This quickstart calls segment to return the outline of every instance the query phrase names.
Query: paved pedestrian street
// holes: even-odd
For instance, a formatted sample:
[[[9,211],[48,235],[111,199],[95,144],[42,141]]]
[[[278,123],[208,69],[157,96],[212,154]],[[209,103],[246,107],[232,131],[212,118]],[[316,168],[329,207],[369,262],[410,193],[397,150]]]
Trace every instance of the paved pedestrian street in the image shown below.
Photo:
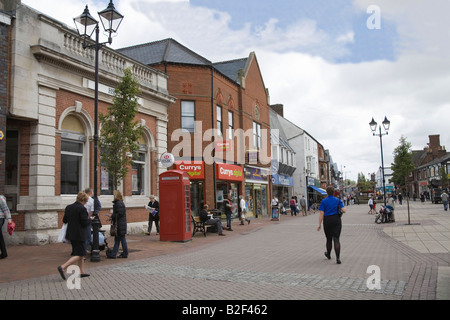
[[[177,244],[187,248],[139,259],[114,260],[114,263],[89,263],[87,269],[91,277],[79,279],[80,289],[73,288],[75,281],[71,277],[67,282],[62,280],[56,270],[56,265],[49,275],[0,283],[0,299],[25,300],[111,300],[120,299],[143,300],[226,300],[243,302],[247,301],[292,300],[426,300],[449,299],[450,231],[450,212],[444,212],[442,206],[428,203],[410,202],[410,223],[408,226],[408,211],[406,203],[396,206],[396,222],[389,224],[375,224],[373,215],[367,215],[368,206],[364,204],[347,206],[348,210],[344,216],[341,240],[341,265],[336,264],[333,251],[331,261],[324,257],[325,237],[323,231],[317,231],[318,213],[304,217],[281,216],[280,220],[258,225],[262,219],[252,219],[253,230],[245,231],[246,226],[233,225],[233,234],[228,237],[219,237],[215,234],[208,234],[204,245]],[[204,235],[196,235],[192,243],[200,239]],[[166,245],[158,240],[154,245]],[[130,239],[129,247],[133,249],[133,243]]]

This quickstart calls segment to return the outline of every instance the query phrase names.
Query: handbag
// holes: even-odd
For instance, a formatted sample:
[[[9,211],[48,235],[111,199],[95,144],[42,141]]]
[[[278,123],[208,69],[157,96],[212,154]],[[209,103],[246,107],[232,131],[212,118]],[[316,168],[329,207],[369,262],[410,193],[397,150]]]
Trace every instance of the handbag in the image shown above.
[[[66,237],[67,227],[67,223],[64,223],[58,236],[57,242],[64,242]]]
[[[8,224],[8,231],[9,235],[12,235],[15,229],[16,224],[15,223],[11,218],[11,222],[9,223]]]
[[[343,212],[341,207],[340,206],[340,202],[338,199],[338,205],[337,210],[339,217],[342,217]]]
[[[115,235],[116,237],[118,233],[117,216],[116,214],[116,219],[115,223],[111,224],[110,229],[110,235],[115,237]]]

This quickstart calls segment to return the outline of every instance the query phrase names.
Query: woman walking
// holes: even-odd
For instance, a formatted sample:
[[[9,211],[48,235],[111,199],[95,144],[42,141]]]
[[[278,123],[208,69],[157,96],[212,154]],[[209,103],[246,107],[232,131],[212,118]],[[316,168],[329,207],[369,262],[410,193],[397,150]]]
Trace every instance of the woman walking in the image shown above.
[[[336,260],[337,264],[341,264],[340,255],[340,250],[341,248],[339,239],[342,227],[341,217],[338,209],[341,208],[343,214],[347,211],[342,201],[334,196],[334,189],[331,185],[326,189],[328,197],[322,200],[319,209],[320,213],[319,218],[319,225],[316,231],[320,231],[323,220],[324,231],[326,236],[326,249],[325,256],[329,259],[331,259],[331,254],[333,243],[336,256]]]
[[[72,248],[71,258],[61,265],[57,267],[58,272],[63,280],[66,280],[65,273],[68,267],[73,264],[77,264],[80,270],[80,277],[87,277],[90,275],[84,272],[84,258],[86,255],[86,241],[88,237],[86,230],[91,223],[92,216],[90,219],[88,213],[85,207],[89,197],[85,192],[79,192],[76,199],[76,202],[66,207],[63,219],[63,223],[67,223],[66,239],[70,240]]]
[[[115,259],[119,249],[119,245],[122,244],[122,253],[117,257],[122,258],[128,258],[128,251],[126,238],[127,228],[126,213],[126,209],[125,205],[123,201],[123,197],[121,192],[115,189],[114,193],[113,208],[113,213],[111,217],[111,222],[118,225],[116,237],[115,235],[114,241],[115,240],[113,249],[107,257],[113,259]]]

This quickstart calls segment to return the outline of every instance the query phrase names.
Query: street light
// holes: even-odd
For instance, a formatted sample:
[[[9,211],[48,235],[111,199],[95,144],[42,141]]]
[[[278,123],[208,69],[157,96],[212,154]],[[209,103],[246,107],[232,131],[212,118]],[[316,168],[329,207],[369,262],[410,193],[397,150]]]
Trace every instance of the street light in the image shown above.
[[[387,118],[386,115],[383,122],[382,122],[385,133],[381,133],[381,126],[379,126],[378,125],[376,121],[375,121],[373,117],[372,120],[369,124],[372,132],[373,132],[373,136],[379,136],[380,138],[381,155],[382,167],[382,173],[384,201],[384,205],[386,206],[386,196],[385,179],[384,166],[383,153],[382,136],[384,135],[388,135],[388,131],[390,127],[390,122]],[[377,125],[379,128],[379,132],[378,134],[376,133]]]
[[[123,18],[123,17],[114,7],[113,1],[111,0],[108,6],[105,10],[98,12],[103,27],[105,32],[109,33],[107,42],[99,43],[99,24],[97,20],[91,16],[87,5],[81,15],[73,19],[79,35],[83,38],[83,48],[95,48],[95,82],[94,113],[94,184],[93,188],[94,194],[94,212],[96,212],[97,206],[97,184],[98,172],[97,168],[98,160],[98,95],[99,51],[103,46],[105,44],[112,44],[112,34],[117,32],[117,30]],[[99,238],[98,233],[100,221],[96,213],[92,223],[93,231],[93,240],[91,254],[91,261],[96,262],[100,261],[99,250]],[[95,30],[95,44],[87,44],[91,37]]]

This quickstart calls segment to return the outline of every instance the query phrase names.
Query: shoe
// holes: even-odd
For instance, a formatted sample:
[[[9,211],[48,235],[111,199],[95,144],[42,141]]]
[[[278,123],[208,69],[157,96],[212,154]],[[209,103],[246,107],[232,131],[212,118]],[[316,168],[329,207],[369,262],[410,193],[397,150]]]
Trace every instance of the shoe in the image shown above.
[[[150,232],[146,232],[148,233],[144,233],[149,236],[150,234]]]
[[[116,258],[126,258],[129,256],[120,255]]]
[[[156,235],[159,235],[159,232],[157,232]]]
[[[229,231],[235,231],[230,228],[228,230]]]
[[[107,259],[116,259],[116,257],[114,256],[109,256],[108,254]]]
[[[2,255],[1,254],[0,259],[3,259],[7,257],[7,255]]]
[[[221,233],[217,235],[221,236],[225,236],[225,234]]]
[[[91,276],[89,275],[91,274],[84,273],[85,274],[80,274],[81,279],[82,278]]]
[[[66,278],[63,270],[61,266],[58,266],[57,269],[60,275],[63,280],[66,280]]]
[[[324,251],[324,255],[330,260],[331,259],[331,255],[329,253],[325,252]]]
[[[248,225],[249,225],[251,221],[249,218],[248,221],[247,219]]]
[[[341,263],[340,259],[337,259],[336,263],[338,264],[342,264]]]

